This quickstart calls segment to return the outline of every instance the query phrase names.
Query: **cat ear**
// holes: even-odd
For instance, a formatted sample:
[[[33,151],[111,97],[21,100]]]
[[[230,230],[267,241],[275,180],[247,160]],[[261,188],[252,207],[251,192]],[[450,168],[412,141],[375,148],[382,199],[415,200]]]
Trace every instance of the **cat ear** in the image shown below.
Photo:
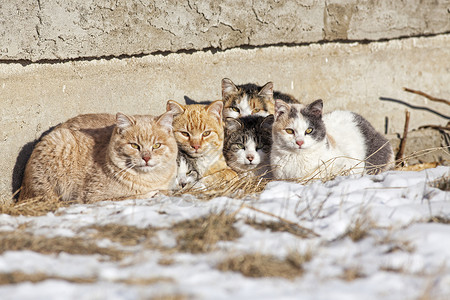
[[[185,111],[185,107],[177,102],[172,100],[168,100],[167,104],[166,105],[166,111],[169,112],[169,111],[173,113],[174,116],[181,114]]]
[[[222,123],[222,116],[223,104],[222,100],[216,100],[206,107],[207,112],[211,114],[217,118],[220,124]]]
[[[173,119],[174,115],[175,115],[173,111],[167,111],[167,112],[158,117],[157,121],[156,123],[163,127],[164,127],[170,132],[172,131],[172,127]]]
[[[135,122],[132,118],[122,113],[118,112],[116,115],[116,126],[121,130],[125,129],[135,124]]]
[[[266,97],[273,98],[273,84],[272,82],[268,82],[262,87],[258,94],[260,96]]]
[[[275,102],[275,115],[274,113],[275,120],[277,120],[284,114],[290,111],[290,105],[283,101],[279,99],[276,99]]]
[[[271,129],[274,121],[274,115],[273,114],[266,116],[262,121],[259,128],[264,129]]]
[[[320,99],[318,99],[307,106],[307,109],[308,113],[312,115],[317,117],[321,117],[323,108],[323,101]]]
[[[237,88],[235,85],[231,80],[227,78],[223,78],[222,81],[222,99],[223,99],[230,94],[235,93],[239,90]]]
[[[242,126],[241,122],[237,119],[229,117],[227,117],[225,123],[225,127],[227,130],[231,132],[236,131],[242,128]]]

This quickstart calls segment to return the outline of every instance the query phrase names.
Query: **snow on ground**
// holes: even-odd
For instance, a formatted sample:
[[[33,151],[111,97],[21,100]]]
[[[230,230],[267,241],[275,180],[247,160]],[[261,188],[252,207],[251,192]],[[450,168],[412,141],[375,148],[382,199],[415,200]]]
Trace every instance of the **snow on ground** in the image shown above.
[[[430,182],[450,176],[450,167],[440,167],[417,172],[387,172],[379,175],[340,177],[326,183],[316,182],[306,186],[290,182],[270,182],[261,194],[245,199],[217,198],[203,202],[190,195],[179,197],[160,196],[145,200],[110,201],[86,205],[74,205],[40,217],[0,215],[0,232],[27,232],[37,236],[89,239],[95,231],[88,226],[114,224],[156,229],[154,236],[131,245],[125,245],[107,238],[95,239],[97,246],[127,251],[132,254],[116,260],[100,254],[37,253],[29,250],[4,252],[0,254],[0,274],[44,274],[48,277],[33,283],[29,281],[0,285],[0,299],[147,299],[155,297],[170,299],[373,299],[450,299],[450,193],[434,187]],[[196,254],[169,250],[177,245],[177,233],[170,228],[176,223],[223,211],[236,214],[237,222],[233,225],[241,234],[237,239],[217,242],[214,250]],[[246,277],[241,272],[221,271],[216,267],[224,260],[242,254],[255,253],[274,256],[281,260],[293,253],[310,254],[311,259],[303,264],[303,273],[292,279],[277,277]],[[245,222],[250,219],[256,222],[273,221],[296,225],[313,231],[306,238],[283,231],[272,231],[268,228],[257,228]]]

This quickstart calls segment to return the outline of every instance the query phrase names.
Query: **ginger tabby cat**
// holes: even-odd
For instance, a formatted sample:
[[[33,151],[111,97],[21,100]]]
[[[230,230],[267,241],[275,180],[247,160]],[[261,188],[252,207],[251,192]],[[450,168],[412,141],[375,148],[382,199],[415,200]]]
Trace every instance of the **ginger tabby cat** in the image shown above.
[[[48,134],[41,139],[34,149],[26,167],[19,200],[36,197],[51,199],[59,198],[65,201],[90,202],[104,200],[148,197],[158,190],[167,190],[174,180],[176,173],[177,146],[172,130],[173,112],[169,111],[158,117],[141,115],[129,116],[118,112],[116,116],[108,114],[90,114],[77,116],[58,126]]]
[[[222,117],[223,103],[221,100],[215,101],[208,105],[195,104],[191,105],[182,105],[169,99],[167,106],[167,111],[177,111],[181,112],[174,117],[173,126],[174,135],[177,142],[179,151],[185,155],[195,160],[198,173],[201,183],[208,185],[224,180],[229,180],[238,175],[231,169],[227,165],[222,151],[223,147],[224,133]]]

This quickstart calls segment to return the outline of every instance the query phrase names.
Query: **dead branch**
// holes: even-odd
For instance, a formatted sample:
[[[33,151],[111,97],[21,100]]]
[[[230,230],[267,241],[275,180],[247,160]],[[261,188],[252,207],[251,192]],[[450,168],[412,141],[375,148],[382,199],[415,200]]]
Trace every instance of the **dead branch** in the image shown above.
[[[404,87],[403,89],[404,91],[420,95],[421,96],[428,98],[429,100],[439,102],[444,103],[448,105],[450,105],[450,101],[449,101],[445,99],[437,98],[433,96],[427,94],[421,91],[417,90],[415,90]]]
[[[405,112],[405,122],[403,135],[400,141],[399,151],[398,152],[396,158],[396,160],[401,160],[403,159],[406,143],[407,136],[408,132],[409,122],[410,117],[410,113],[407,109]]]

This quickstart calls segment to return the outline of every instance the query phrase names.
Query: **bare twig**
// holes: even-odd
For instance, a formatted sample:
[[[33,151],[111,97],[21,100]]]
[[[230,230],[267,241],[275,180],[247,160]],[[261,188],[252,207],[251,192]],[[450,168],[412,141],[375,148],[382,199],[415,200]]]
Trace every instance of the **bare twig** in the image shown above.
[[[449,100],[434,97],[423,92],[418,90],[415,90],[404,87],[403,89],[404,91],[420,95],[421,96],[425,97],[430,100],[432,101],[444,103],[448,105],[450,105],[450,101],[447,101]]]
[[[405,122],[403,135],[400,142],[399,150],[396,156],[396,160],[402,160],[404,153],[408,131],[410,115],[410,113],[407,109],[405,112]]]

